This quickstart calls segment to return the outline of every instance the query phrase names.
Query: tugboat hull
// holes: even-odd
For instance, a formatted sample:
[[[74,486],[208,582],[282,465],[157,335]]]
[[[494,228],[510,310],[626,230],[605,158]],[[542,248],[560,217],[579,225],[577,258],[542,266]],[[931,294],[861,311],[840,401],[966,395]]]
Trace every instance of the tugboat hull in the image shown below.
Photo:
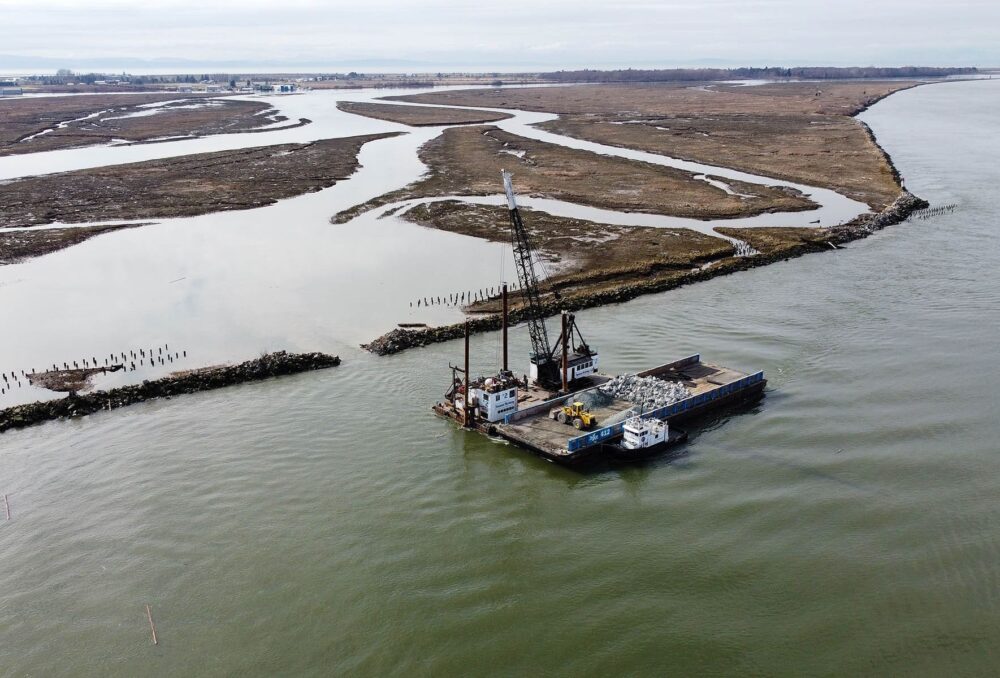
[[[688,436],[687,432],[676,428],[670,428],[667,439],[663,441],[647,447],[630,449],[622,446],[621,442],[602,444],[602,451],[609,460],[620,463],[632,463],[647,460],[661,455],[671,448],[687,440]]]

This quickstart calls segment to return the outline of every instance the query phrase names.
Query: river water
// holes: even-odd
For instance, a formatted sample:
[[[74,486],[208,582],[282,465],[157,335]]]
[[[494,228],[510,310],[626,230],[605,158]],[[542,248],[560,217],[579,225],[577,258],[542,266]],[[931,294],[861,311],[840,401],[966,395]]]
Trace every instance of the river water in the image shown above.
[[[345,345],[341,368],[138,406],[5,434],[0,439],[0,492],[8,494],[12,519],[0,524],[0,675],[254,675],[989,675],[1000,660],[1000,521],[996,501],[1000,486],[1000,369],[995,358],[1000,317],[1000,245],[996,239],[1000,89],[991,81],[923,86],[892,96],[863,114],[915,193],[937,204],[958,203],[955,213],[898,225],[836,253],[812,255],[577,316],[609,372],[636,370],[693,352],[743,370],[765,369],[770,382],[766,398],[752,410],[701,423],[679,455],[646,466],[579,475],[437,420],[427,409],[447,386],[446,362],[461,358],[455,342],[378,359]],[[496,365],[497,336],[474,337],[474,362],[485,371]],[[145,607],[150,604],[161,644],[151,645]],[[527,355],[524,329],[513,335],[512,356]],[[20,314],[15,332],[29,331],[33,317]]]

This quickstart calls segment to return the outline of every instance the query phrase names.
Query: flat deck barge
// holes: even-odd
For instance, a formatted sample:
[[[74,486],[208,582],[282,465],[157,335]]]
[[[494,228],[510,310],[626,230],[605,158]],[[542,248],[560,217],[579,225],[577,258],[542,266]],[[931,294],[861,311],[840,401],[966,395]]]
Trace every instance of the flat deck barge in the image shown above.
[[[496,422],[476,421],[471,427],[485,434],[501,437],[548,460],[567,465],[578,465],[598,460],[603,444],[621,436],[624,423],[622,413],[636,407],[634,403],[616,399],[591,409],[598,422],[593,430],[582,432],[550,418],[549,411],[569,400],[577,400],[586,392],[596,389],[612,377],[600,374],[592,374],[576,382],[579,388],[571,392],[555,394],[537,387],[518,389],[517,409]],[[697,354],[636,374],[640,377],[650,377],[682,384],[690,393],[689,397],[657,410],[642,412],[643,416],[655,417],[671,424],[693,419],[727,406],[754,401],[762,396],[766,381],[763,371],[749,374],[729,368],[703,362]],[[433,408],[439,415],[464,423],[463,413],[451,401],[438,402]],[[613,420],[617,422],[603,427],[600,422]]]

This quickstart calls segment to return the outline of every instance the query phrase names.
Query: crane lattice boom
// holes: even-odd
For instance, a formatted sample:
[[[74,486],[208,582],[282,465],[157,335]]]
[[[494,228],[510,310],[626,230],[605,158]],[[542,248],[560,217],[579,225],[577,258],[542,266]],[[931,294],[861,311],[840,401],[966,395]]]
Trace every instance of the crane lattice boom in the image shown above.
[[[527,306],[528,329],[532,345],[533,357],[539,366],[552,360],[552,348],[549,342],[541,304],[538,280],[532,260],[532,249],[516,204],[510,173],[502,169],[502,176],[508,204],[511,224],[511,234],[514,258],[519,280]]]

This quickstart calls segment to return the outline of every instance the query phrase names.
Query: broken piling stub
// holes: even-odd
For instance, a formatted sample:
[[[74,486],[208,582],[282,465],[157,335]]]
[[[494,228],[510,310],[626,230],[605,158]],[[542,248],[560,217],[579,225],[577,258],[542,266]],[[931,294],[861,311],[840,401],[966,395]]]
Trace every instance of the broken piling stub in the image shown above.
[[[145,607],[151,631],[153,645],[158,645],[158,640],[154,623],[151,614],[151,609],[149,604],[146,604]]]

